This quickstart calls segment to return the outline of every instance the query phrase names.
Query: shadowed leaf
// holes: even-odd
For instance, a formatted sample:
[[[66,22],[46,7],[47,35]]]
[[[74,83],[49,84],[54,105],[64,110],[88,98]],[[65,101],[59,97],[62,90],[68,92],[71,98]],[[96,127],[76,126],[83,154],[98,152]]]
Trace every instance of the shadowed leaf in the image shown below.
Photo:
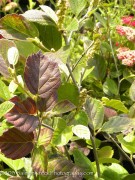
[[[65,113],[71,111],[77,107],[69,101],[67,100],[63,100],[65,101],[58,102],[53,109],[53,112],[57,113],[55,114],[60,114]]]
[[[102,104],[99,100],[91,98],[88,98],[86,101],[85,105],[85,109],[87,114],[89,118],[89,121],[94,128],[95,130],[100,128],[102,125],[104,117],[104,109]]]
[[[60,84],[60,73],[58,68],[58,64],[55,62],[54,62],[47,56],[42,55],[42,53],[38,52],[38,53],[28,57],[25,68],[24,76],[25,80],[25,82],[29,90],[32,94],[37,95],[41,98],[45,98],[46,100],[49,99],[52,94],[56,91]]]
[[[38,97],[37,106],[39,111],[43,112],[46,111],[46,112],[51,110],[53,108],[57,101],[57,93],[56,92],[52,94],[48,99],[44,98],[42,98]]]
[[[15,97],[11,99],[11,103],[12,101],[15,105],[12,110],[5,115],[5,116],[7,120],[7,121],[14,125],[16,128],[23,132],[31,132],[35,130],[39,123],[39,120],[37,116],[31,115],[32,113],[33,115],[36,111],[35,102],[31,99],[29,98],[24,101],[22,101],[17,97]]]
[[[25,156],[30,153],[33,148],[33,144],[32,142],[34,138],[34,137],[33,133],[24,133],[20,131],[15,128],[11,128],[13,129],[9,129],[8,131],[4,132],[2,136],[0,136],[0,149],[3,154],[7,157],[13,159],[18,159]]]
[[[10,77],[7,66],[2,56],[0,54],[0,73],[7,78],[9,78]]]
[[[82,175],[81,171],[82,173],[81,169],[70,161],[63,157],[60,157],[53,159],[49,161],[48,166],[48,172],[56,172],[54,173],[50,173],[49,176],[50,179],[53,179],[57,177],[61,178],[65,178],[65,180],[67,176],[71,178],[72,179],[80,180],[82,179]]]
[[[104,114],[107,119],[114,116],[117,116],[117,112],[113,109],[112,108],[104,107]]]
[[[79,93],[77,88],[74,84],[68,83],[64,83],[66,84],[62,84],[58,89],[58,100],[59,102],[63,100],[67,100],[74,104],[76,107],[79,103]]]
[[[34,171],[38,173],[44,172],[43,173],[47,171],[48,160],[48,156],[45,150],[44,146],[40,146],[36,148],[35,148],[33,152],[32,161],[32,166]]]
[[[104,131],[111,134],[111,133],[115,133],[120,132],[129,128],[131,124],[132,121],[127,117],[114,116],[114,117],[109,118],[109,121],[105,122],[102,127],[101,130],[102,131]]]
[[[34,24],[30,22],[21,15],[13,14],[9,14],[0,19],[0,24],[2,28],[1,30],[0,28],[0,33],[4,38],[11,39],[20,39],[24,40],[28,37],[38,37],[38,31]]]
[[[0,39],[0,73],[4,76],[8,78],[10,77],[10,75],[8,71],[9,63],[7,59],[7,55],[8,49],[12,47],[16,47],[15,43],[12,41],[5,39]]]

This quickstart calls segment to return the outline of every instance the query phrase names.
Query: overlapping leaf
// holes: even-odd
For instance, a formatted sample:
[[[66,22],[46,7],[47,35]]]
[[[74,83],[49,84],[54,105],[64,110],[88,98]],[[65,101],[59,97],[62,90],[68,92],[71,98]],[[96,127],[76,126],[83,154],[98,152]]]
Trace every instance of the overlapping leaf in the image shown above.
[[[46,151],[45,150],[44,146],[38,146],[40,147],[36,147],[33,152],[32,161],[32,166],[34,171],[38,173],[42,173],[40,172],[45,173],[47,170],[48,160],[48,156]]]
[[[49,144],[52,138],[53,132],[51,129],[47,128],[42,128],[40,132],[40,134],[38,140],[38,144],[37,145],[39,146],[44,145],[42,146],[47,147]]]
[[[101,127],[103,122],[104,116],[104,109],[102,104],[99,100],[91,98],[90,98],[86,100],[85,107],[86,112],[89,118],[90,125],[91,124],[94,128],[95,130]]]
[[[49,179],[53,179],[55,178],[62,179],[60,178],[66,179],[67,176],[71,177],[70,178],[70,179],[74,179],[81,180],[82,178],[82,174],[83,170],[74,164],[70,161],[63,157],[59,157],[54,159],[53,159],[49,161],[48,165],[48,169]]]
[[[58,65],[57,63],[52,61],[49,57],[44,55],[40,52],[38,52],[38,53],[28,57],[25,68],[24,76],[25,82],[30,92],[35,95],[38,95],[39,98],[41,98],[39,102],[38,103],[40,109],[41,109],[41,105],[44,105],[44,108],[47,109],[52,105],[53,101],[55,101],[56,97],[56,91],[60,84],[60,74],[59,70]],[[44,100],[41,99],[43,98]]]
[[[0,34],[2,34],[2,36],[8,39],[20,39],[24,40],[28,37],[38,37],[38,31],[34,24],[31,22],[30,22],[21,15],[13,14],[9,14],[7,15],[2,18],[1,17],[0,24],[2,28],[0,30]]]
[[[13,129],[9,129],[8,131],[4,132],[2,136],[0,136],[0,149],[3,154],[7,157],[13,159],[18,159],[25,156],[30,153],[33,148],[33,144],[32,142],[34,138],[34,137],[33,133],[25,133],[20,131],[15,128],[11,128]]]
[[[31,115],[34,114],[36,112],[36,108],[35,104],[33,100],[29,98],[22,102],[21,101],[18,97],[15,97],[11,99],[11,103],[12,101],[15,105],[12,110],[8,112],[5,116],[8,122],[10,122],[12,124],[18,129],[23,132],[27,132],[29,133],[35,130],[39,123],[39,120],[37,116]]]

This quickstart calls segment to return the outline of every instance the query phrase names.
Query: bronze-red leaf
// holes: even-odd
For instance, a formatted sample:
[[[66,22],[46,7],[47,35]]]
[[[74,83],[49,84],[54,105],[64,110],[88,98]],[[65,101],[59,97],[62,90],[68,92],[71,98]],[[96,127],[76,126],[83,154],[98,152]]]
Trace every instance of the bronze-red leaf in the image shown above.
[[[4,132],[2,136],[0,136],[0,151],[7,157],[13,159],[18,159],[23,157],[29,154],[33,148],[33,142],[32,142],[34,138],[34,134],[32,133],[24,133],[20,131],[15,128],[11,128],[13,129],[9,129],[5,132]]]
[[[11,99],[11,103],[12,101],[15,105],[12,110],[9,111],[5,116],[8,122],[9,122],[14,125],[17,129],[23,132],[25,132],[29,133],[35,130],[37,127],[39,123],[39,118],[37,116],[31,115],[34,114],[36,111],[36,105],[34,101],[32,99],[28,98],[24,101],[22,101],[18,98],[20,97],[15,97]]]
[[[47,99],[54,93],[55,93],[58,88],[60,84],[60,74],[59,70],[58,65],[57,63],[52,61],[50,57],[44,55],[40,52],[36,53],[38,54],[34,54],[28,57],[25,68],[24,76],[25,82],[30,92],[35,95],[37,94],[40,98],[44,98]]]

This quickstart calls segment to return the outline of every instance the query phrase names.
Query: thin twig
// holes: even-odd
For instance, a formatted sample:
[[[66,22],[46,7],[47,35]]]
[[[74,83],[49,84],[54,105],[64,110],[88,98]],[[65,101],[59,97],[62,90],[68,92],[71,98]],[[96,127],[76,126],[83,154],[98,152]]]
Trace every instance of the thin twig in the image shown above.
[[[111,135],[107,134],[112,142],[117,146],[119,150],[131,164],[135,171],[135,165],[131,159],[130,158],[118,144],[113,138]]]
[[[101,173],[100,172],[100,168],[98,158],[97,150],[96,149],[95,138],[94,135],[93,137],[91,133],[90,137],[92,144],[94,156],[96,164],[97,172],[98,177],[100,177]]]
[[[71,77],[76,87],[78,88],[78,86],[76,81],[74,77],[71,69],[70,68],[69,64],[67,62],[66,65],[70,74]]]
[[[53,131],[55,130],[50,126],[46,124],[42,123],[42,127],[43,126]]]
[[[76,67],[84,56],[92,46],[94,43],[94,41],[91,42],[91,43],[85,51],[83,52],[81,56],[77,61],[72,69],[72,73]]]

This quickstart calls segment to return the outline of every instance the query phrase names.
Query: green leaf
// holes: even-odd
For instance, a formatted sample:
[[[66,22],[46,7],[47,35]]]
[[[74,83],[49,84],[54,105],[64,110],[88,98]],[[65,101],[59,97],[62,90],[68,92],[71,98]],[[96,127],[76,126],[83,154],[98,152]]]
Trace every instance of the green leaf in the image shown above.
[[[48,156],[45,150],[44,146],[38,146],[40,147],[35,147],[33,151],[32,162],[32,166],[34,171],[38,173],[42,173],[41,172],[45,173],[47,170],[48,160]]]
[[[9,158],[7,158],[2,154],[0,152],[0,160],[1,160],[11,168],[15,171],[22,169],[24,166],[24,162],[23,158],[17,160],[13,160]]]
[[[47,26],[38,24],[36,25],[39,31],[39,38],[40,40],[46,48],[51,49],[49,50],[54,49],[56,51],[60,49],[62,45],[62,39],[61,32],[58,31],[57,27],[49,25],[45,25]]]
[[[1,124],[0,127],[0,135],[1,137],[3,133],[7,130],[14,127],[14,126],[6,121],[6,119],[4,119]]]
[[[118,140],[121,144],[122,147],[124,151],[130,154],[131,154],[135,153],[135,137],[133,133],[133,132],[130,133],[126,136],[124,138],[122,134],[118,135],[117,136]]]
[[[40,5],[40,8],[45,12],[46,16],[50,17],[56,24],[58,22],[58,18],[54,11],[48,6],[44,5]]]
[[[134,80],[129,90],[129,95],[132,101],[135,101],[135,82]]]
[[[86,69],[85,74],[84,72],[83,81],[86,77],[87,78],[88,75],[93,71],[95,67],[94,66],[89,69]]]
[[[135,178],[135,172],[134,174],[130,174],[123,178],[122,180],[134,180]]]
[[[111,146],[105,146],[103,147],[97,151],[98,154],[98,158],[112,158],[112,157],[114,153],[114,151],[113,151]]]
[[[78,16],[80,12],[84,9],[87,3],[87,0],[69,0],[70,5],[73,15],[74,13],[77,17]]]
[[[98,21],[106,28],[107,27],[107,23],[105,19],[97,12],[94,12],[94,14]]]
[[[32,43],[27,41],[14,41],[19,51],[19,54],[25,58],[26,58],[30,55],[39,51],[39,48]]]
[[[41,10],[31,9],[33,10],[29,10],[27,11],[23,14],[21,15],[24,17],[29,21],[35,23],[37,23],[41,25],[51,25],[56,26],[56,23],[55,22],[50,15],[48,16],[46,12],[44,12]]]
[[[73,127],[72,130],[74,134],[80,138],[89,139],[90,139],[90,131],[88,127],[81,125],[77,125]]]
[[[100,165],[101,172],[102,176],[101,177],[105,180],[114,180],[112,179],[116,180],[120,180],[127,175],[128,175],[128,173],[126,169],[125,169],[120,165],[116,163],[113,163],[109,166]]]
[[[0,25],[2,26],[2,30],[0,30],[1,33],[3,37],[7,38],[8,39],[19,39],[26,40],[27,37],[38,37],[39,35],[38,31],[34,24],[31,22],[30,22],[25,18],[21,15],[13,14],[9,14],[0,19]]]
[[[58,102],[54,107],[52,111],[56,114],[60,114],[68,112],[73,110],[77,107],[76,106],[67,100],[63,100],[65,101]]]
[[[37,146],[41,146],[42,145],[46,147],[50,144],[52,138],[53,132],[51,129],[47,128],[42,128],[38,139]]]
[[[75,115],[73,124],[76,125],[80,124],[81,125],[88,126],[88,117],[84,111],[80,111]]]
[[[13,108],[15,104],[9,101],[6,101],[1,104],[0,105],[0,118],[3,116]]]
[[[128,117],[124,117],[116,116],[108,119],[110,120],[106,122],[105,122],[102,127],[101,130],[102,131],[104,131],[111,134],[111,133],[115,133],[120,132],[124,130],[129,129],[127,128],[131,125],[131,121]]]
[[[67,100],[74,104],[76,106],[78,106],[79,102],[79,93],[77,88],[74,84],[66,83],[64,84],[62,84],[58,89],[58,100],[59,102],[63,100]]]
[[[111,107],[122,112],[127,113],[128,113],[128,110],[123,103],[124,102],[122,102],[119,100],[113,99],[109,100],[108,98],[104,97],[103,96],[102,100],[105,105],[106,106]]]
[[[77,31],[79,27],[79,23],[77,19],[75,18],[71,20],[70,24],[68,24],[68,26],[66,28],[67,31]]]
[[[8,88],[2,80],[0,80],[0,97],[5,100],[9,100],[12,96],[10,93]]]
[[[102,81],[104,78],[106,74],[106,70],[107,66],[106,68],[106,63],[105,59],[101,56],[100,56],[97,54],[95,54],[94,58],[89,61],[88,64],[91,69],[93,66],[95,67],[91,73],[91,74],[94,78],[98,78],[97,79]]]
[[[100,164],[104,164],[107,163],[105,164],[112,163],[120,163],[119,160],[118,160],[114,158],[106,158],[102,157],[104,158],[99,158],[99,162]]]
[[[72,131],[72,127],[71,126],[67,126],[66,123],[66,121],[62,119],[59,119],[56,129],[55,129],[51,143],[58,146],[62,146],[67,144],[70,139],[71,139],[73,135]]]
[[[99,129],[102,125],[104,117],[104,109],[102,104],[101,101],[100,101],[96,99],[91,98],[87,98],[86,100],[85,107],[86,112],[89,118],[89,121],[94,128],[95,130]]]
[[[84,172],[91,172],[91,175],[94,175],[95,171],[95,170],[94,166],[93,166],[91,161],[82,153],[84,152],[82,152],[77,149],[76,149],[74,150],[73,151],[73,155],[75,163],[75,164],[84,170]]]
[[[117,85],[114,80],[113,80],[109,78],[107,78],[103,85],[103,90],[105,94],[109,95],[111,93],[115,95],[118,95],[118,89]]]

